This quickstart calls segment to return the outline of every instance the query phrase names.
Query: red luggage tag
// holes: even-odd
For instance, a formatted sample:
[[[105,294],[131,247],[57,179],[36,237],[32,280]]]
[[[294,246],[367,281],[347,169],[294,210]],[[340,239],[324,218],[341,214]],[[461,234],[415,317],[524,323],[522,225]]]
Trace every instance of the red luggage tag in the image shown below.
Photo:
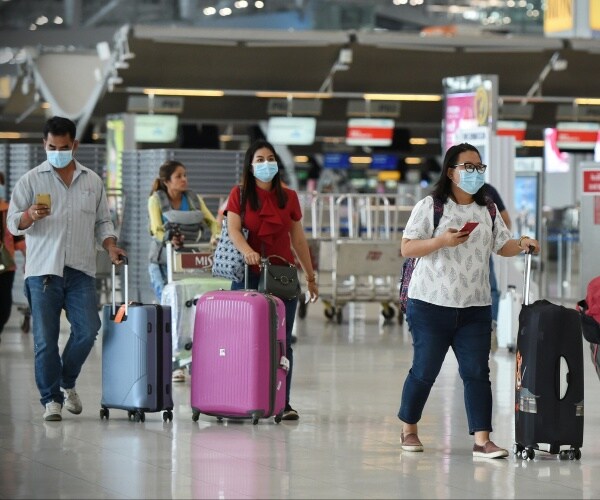
[[[116,323],[120,323],[124,320],[125,316],[125,304],[122,304],[118,309],[115,315],[114,322]]]

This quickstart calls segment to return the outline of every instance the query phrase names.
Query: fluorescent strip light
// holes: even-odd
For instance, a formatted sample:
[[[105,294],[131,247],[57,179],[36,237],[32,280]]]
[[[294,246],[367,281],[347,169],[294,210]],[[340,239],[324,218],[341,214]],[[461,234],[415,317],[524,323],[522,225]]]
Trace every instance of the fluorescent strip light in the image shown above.
[[[15,132],[0,132],[0,139],[19,139],[23,137],[21,133]]]
[[[158,95],[179,96],[202,97],[220,97],[224,96],[225,92],[221,90],[186,89],[164,88],[144,88],[142,93],[149,95]]]
[[[328,99],[332,97],[331,93],[319,92],[292,92],[278,91],[274,92],[270,91],[257,91],[254,96],[261,98],[281,98],[288,99],[286,98],[309,99]]]
[[[524,140],[519,143],[517,143],[517,147],[536,147],[543,148],[545,145],[543,140]]]
[[[414,101],[437,102],[442,100],[442,96],[434,94],[385,94],[369,93],[365,93],[362,97],[366,100],[400,101]]]
[[[369,164],[372,162],[372,158],[367,156],[351,156],[349,159],[350,163],[355,164]]]
[[[574,100],[574,104],[579,105],[600,105],[600,98],[575,98]]]
[[[294,162],[297,163],[307,163],[309,159],[308,156],[302,155],[300,156],[295,156],[294,158]]]
[[[409,165],[418,165],[422,163],[422,159],[417,157],[406,157],[405,160],[406,164]]]
[[[426,145],[428,144],[428,140],[425,138],[411,138],[410,137],[409,142],[411,145]]]

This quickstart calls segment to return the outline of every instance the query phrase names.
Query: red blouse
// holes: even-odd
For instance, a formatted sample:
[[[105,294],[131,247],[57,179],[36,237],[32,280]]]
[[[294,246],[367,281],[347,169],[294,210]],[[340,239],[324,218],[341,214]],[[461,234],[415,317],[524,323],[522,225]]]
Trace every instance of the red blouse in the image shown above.
[[[261,253],[261,247],[264,243],[264,256],[279,255],[291,263],[296,262],[291,246],[290,233],[292,222],[301,220],[302,214],[298,197],[296,191],[283,187],[288,199],[286,205],[283,209],[278,207],[276,192],[263,190],[257,187],[259,202],[258,212],[252,209],[247,201],[244,214],[243,226],[249,230],[248,243],[256,252]],[[236,185],[232,189],[229,195],[227,206],[227,210],[240,215],[240,188]],[[258,266],[252,266],[254,272],[258,272]],[[272,263],[278,264],[277,259],[273,259]]]

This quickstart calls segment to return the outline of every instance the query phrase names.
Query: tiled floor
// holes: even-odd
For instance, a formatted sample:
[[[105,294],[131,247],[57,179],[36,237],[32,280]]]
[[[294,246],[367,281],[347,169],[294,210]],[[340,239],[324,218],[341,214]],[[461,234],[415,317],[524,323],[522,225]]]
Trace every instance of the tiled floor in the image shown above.
[[[190,380],[175,387],[174,421],[163,423],[161,414],[147,414],[144,424],[128,421],[125,411],[113,410],[109,420],[100,420],[101,342],[100,337],[86,364],[77,385],[85,409],[79,417],[64,411],[63,422],[43,422],[32,366],[33,337],[20,331],[21,316],[16,308],[0,344],[0,498],[253,498],[350,498],[600,498],[600,404],[600,385],[585,344],[585,435],[581,461],[561,461],[555,456],[539,452],[533,461],[523,461],[511,454],[508,459],[475,461],[471,451],[473,440],[467,433],[461,383],[453,356],[449,356],[433,390],[419,428],[425,453],[403,453],[399,447],[400,423],[396,416],[403,380],[412,357],[409,331],[395,322],[382,324],[377,304],[348,304],[341,326],[326,320],[321,302],[310,306],[306,318],[298,321],[292,405],[300,412],[300,421],[275,424],[272,419],[258,424],[229,422],[203,416],[194,424],[189,401]],[[500,350],[491,357],[494,403],[494,442],[511,449],[513,441],[513,355]],[[65,321],[61,341],[65,341],[69,330]]]

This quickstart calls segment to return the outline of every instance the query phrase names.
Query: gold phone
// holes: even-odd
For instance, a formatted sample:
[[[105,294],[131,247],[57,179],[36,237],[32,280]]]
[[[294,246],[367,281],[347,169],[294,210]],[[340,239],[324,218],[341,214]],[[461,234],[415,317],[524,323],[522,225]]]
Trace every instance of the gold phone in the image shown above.
[[[35,198],[35,203],[38,204],[42,204],[47,205],[49,210],[50,210],[51,206],[51,195],[48,193],[45,193],[41,194],[37,194]]]

